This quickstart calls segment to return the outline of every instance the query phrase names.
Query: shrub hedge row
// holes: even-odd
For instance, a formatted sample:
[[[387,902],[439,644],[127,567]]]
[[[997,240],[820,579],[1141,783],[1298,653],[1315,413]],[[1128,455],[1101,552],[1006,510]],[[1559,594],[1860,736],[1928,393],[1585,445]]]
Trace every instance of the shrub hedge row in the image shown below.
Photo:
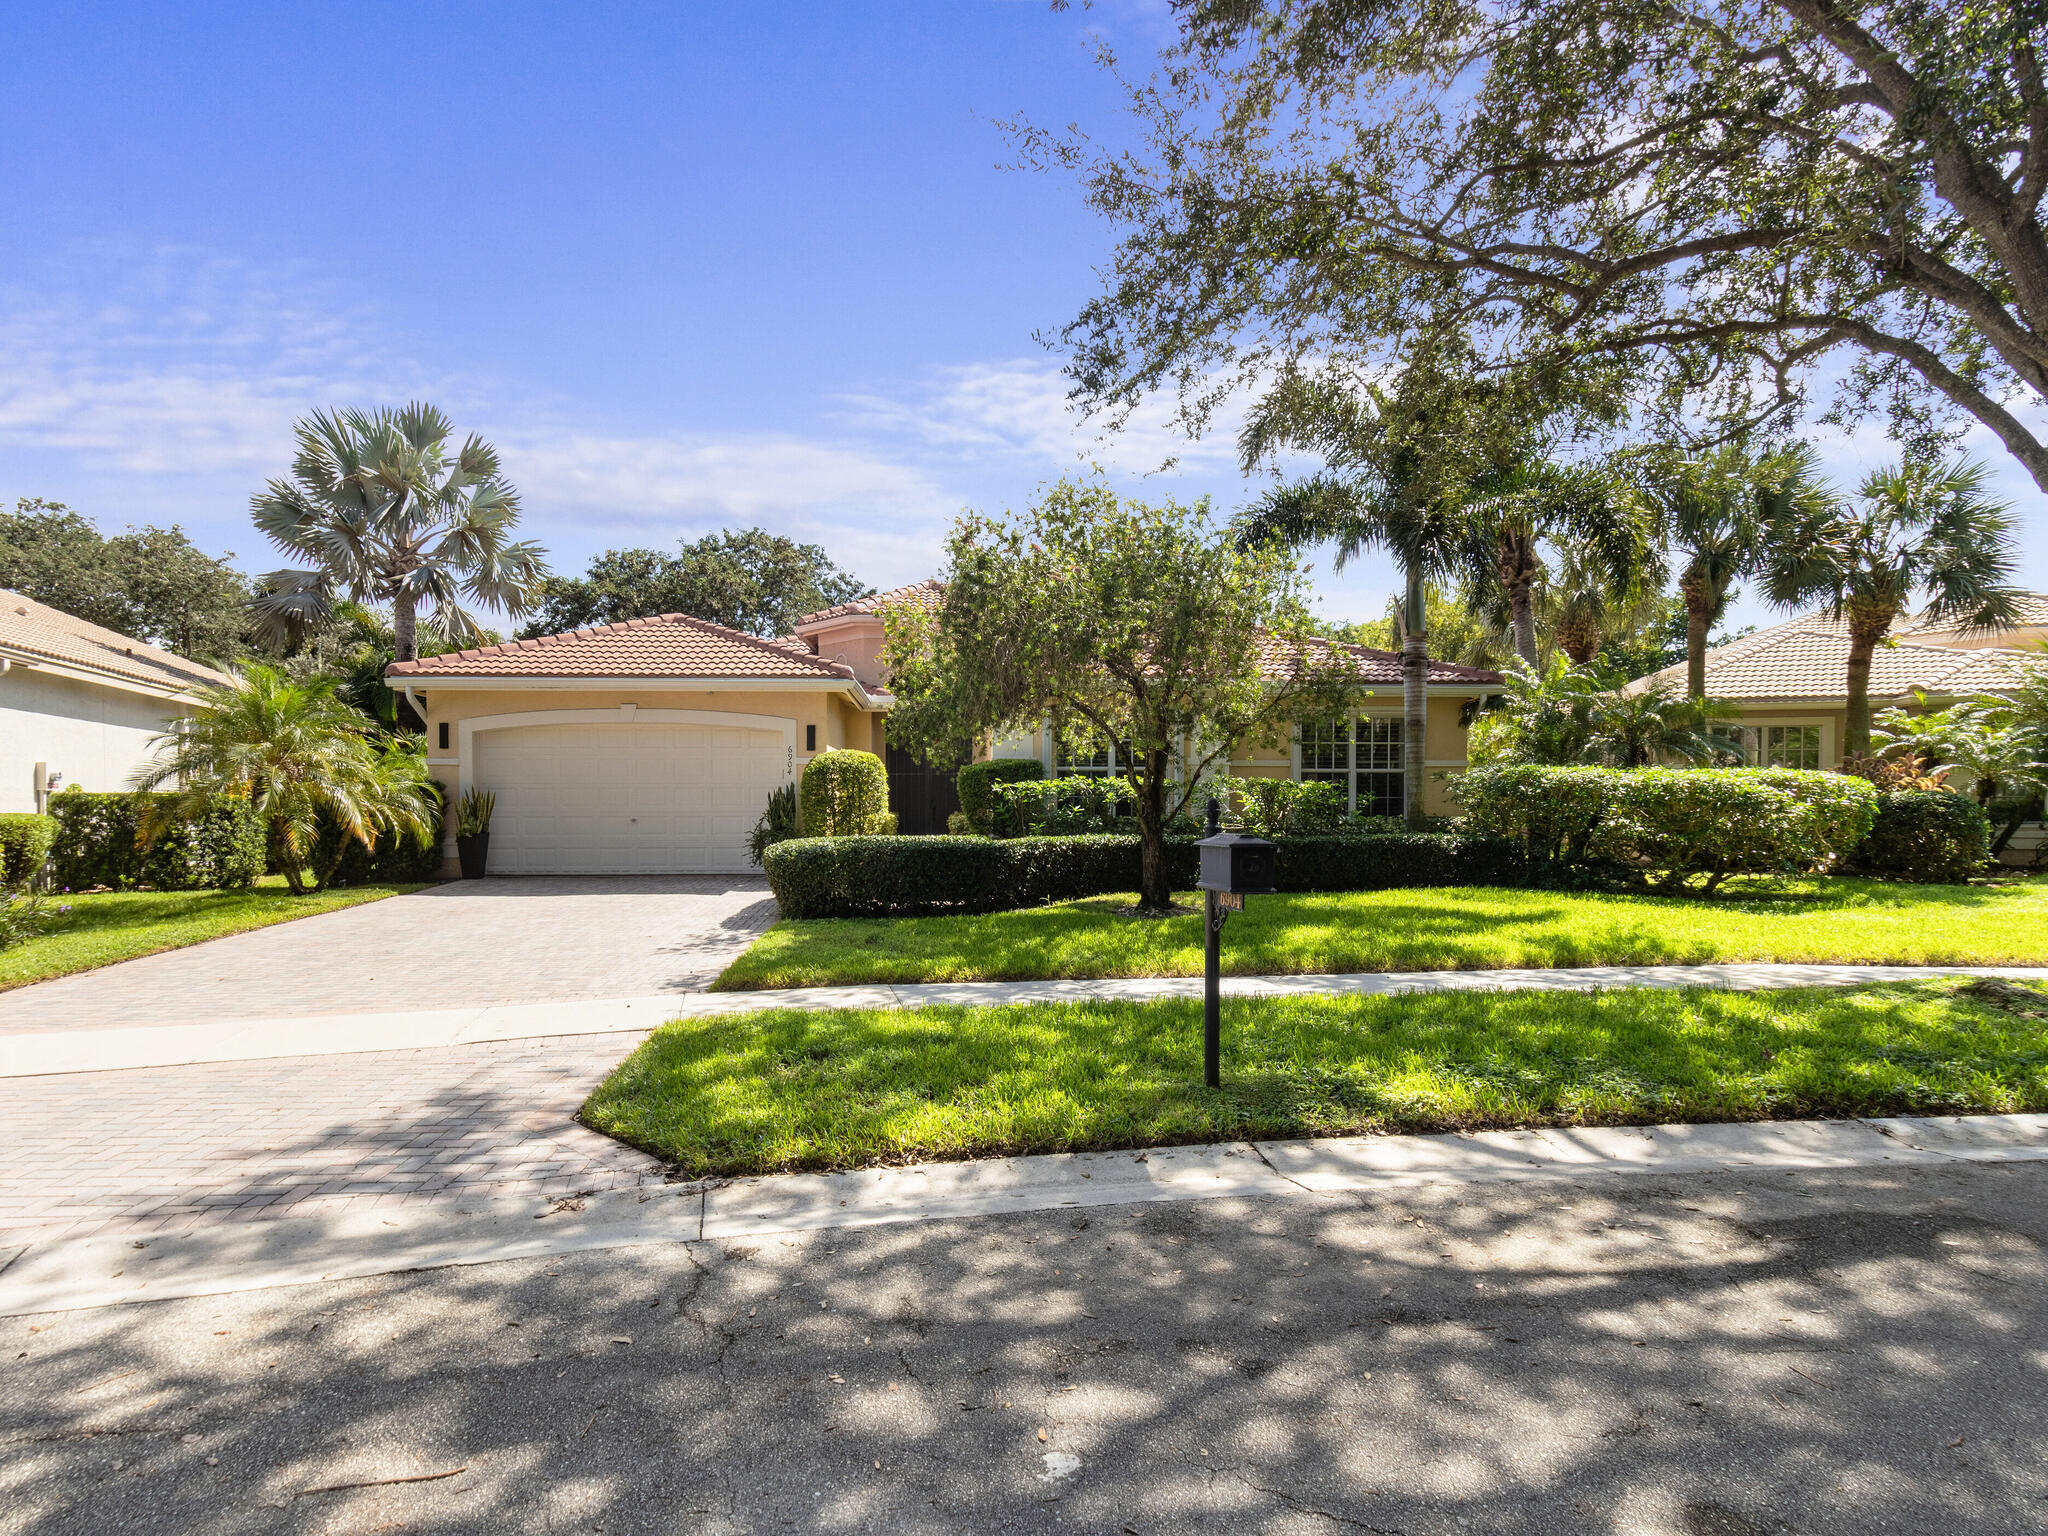
[[[1831,869],[1865,839],[1877,814],[1878,791],[1864,780],[1843,774],[1788,770],[1628,769],[1502,765],[1472,769],[1456,782],[1470,830],[1518,843],[1537,866],[1551,869],[1605,860],[1663,872],[1662,884],[1675,888],[1699,877],[1708,891],[1733,874]]]
[[[910,916],[994,911],[1138,889],[1139,838],[1129,835],[1097,834],[992,840],[974,836],[880,837],[792,840],[768,849],[764,867],[783,916],[793,918]],[[1499,839],[1426,833],[1365,836],[1323,836],[1277,839],[1276,888],[1285,891],[1354,890],[1469,884],[1527,883],[1531,865],[1520,849]],[[1193,837],[1179,836],[1167,840],[1169,879],[1177,890],[1193,889],[1197,860]]]
[[[41,869],[58,831],[58,822],[48,815],[28,812],[0,814],[0,889],[11,889],[25,884]]]
[[[192,818],[173,821],[145,846],[140,829],[145,809],[171,797],[138,793],[89,793],[73,788],[54,796],[49,807],[59,827],[50,852],[53,884],[74,891],[96,887],[178,890],[246,887],[264,870],[266,849],[264,822],[246,799],[221,796]]]

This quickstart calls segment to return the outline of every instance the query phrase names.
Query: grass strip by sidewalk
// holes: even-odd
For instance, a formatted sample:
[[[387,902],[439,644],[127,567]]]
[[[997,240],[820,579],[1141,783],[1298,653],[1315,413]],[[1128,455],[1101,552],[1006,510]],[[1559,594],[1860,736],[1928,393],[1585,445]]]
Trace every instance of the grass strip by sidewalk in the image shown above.
[[[1442,993],[1356,998],[1226,999],[1223,1090],[1201,1088],[1200,1007],[1189,1001],[804,1012],[791,1010],[668,1023],[625,1060],[583,1106],[585,1122],[697,1175],[840,1168],[1023,1153],[1130,1148],[1224,1140],[1548,1125],[1720,1121],[1901,1112],[1994,1112],[2048,1109],[2048,994],[2034,1016],[1992,1003],[1960,979],[1885,986],[1769,992]]]
[[[1895,964],[2048,964],[2048,878],[2031,877],[1989,886],[1909,886],[1842,878],[1743,882],[1724,899],[1595,894],[1481,887],[1255,896],[1224,930],[1223,965],[1230,975],[1759,961]],[[778,922],[718,977],[716,991],[860,983],[1194,975],[1202,970],[1201,922],[1194,914],[1154,920],[1123,915],[1135,896],[1110,896],[979,916]]]
[[[419,883],[351,887],[293,897],[282,876],[265,876],[247,890],[170,892],[134,891],[48,896],[44,909],[53,916],[42,934],[0,952],[0,991],[213,939],[419,890]],[[57,908],[67,905],[72,910],[57,916]]]

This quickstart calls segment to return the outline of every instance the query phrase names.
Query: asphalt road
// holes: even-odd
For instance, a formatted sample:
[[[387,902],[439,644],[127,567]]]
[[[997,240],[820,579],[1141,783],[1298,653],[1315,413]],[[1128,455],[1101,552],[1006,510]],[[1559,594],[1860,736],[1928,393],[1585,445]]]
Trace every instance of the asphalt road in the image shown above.
[[[871,1532],[1650,1533],[2010,1533],[2048,1528],[2048,1166],[2032,1163],[1805,1174],[1610,1177],[1599,1185],[1466,1186],[1386,1197],[1261,1199],[1107,1208],[588,1254],[8,1321],[0,1393],[0,1532]]]

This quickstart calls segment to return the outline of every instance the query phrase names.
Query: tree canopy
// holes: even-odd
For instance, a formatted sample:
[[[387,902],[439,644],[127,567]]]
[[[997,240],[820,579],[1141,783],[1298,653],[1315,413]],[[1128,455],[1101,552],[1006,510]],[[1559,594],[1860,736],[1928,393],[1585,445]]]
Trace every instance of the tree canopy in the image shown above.
[[[88,621],[203,662],[226,664],[247,650],[249,583],[224,557],[209,557],[178,527],[143,526],[105,537],[91,520],[59,503],[26,497],[10,512],[0,512],[0,586]]]
[[[588,626],[672,612],[684,613],[751,634],[770,637],[788,634],[799,616],[871,594],[873,589],[837,566],[819,545],[801,543],[759,528],[723,531],[682,543],[674,556],[643,548],[614,549],[596,558],[583,578],[550,577],[542,588],[534,619],[521,634],[526,638]]]
[[[1635,401],[1695,430],[1792,417],[1820,379],[1840,379],[1831,407],[1842,421],[1881,411],[1920,458],[1963,423],[1979,421],[2048,489],[2048,444],[2033,421],[2048,395],[2048,247],[2040,207],[2048,182],[2048,107],[2036,0],[1934,5],[1921,0],[1425,0],[1187,0],[1180,42],[1156,77],[1129,85],[1144,142],[1112,154],[1079,135],[1018,129],[1026,161],[1069,166],[1122,237],[1104,290],[1064,332],[1080,398],[1119,412],[1162,385],[1179,389],[1186,424],[1198,430],[1226,391],[1300,359],[1384,361],[1451,332],[1472,337],[1485,367],[1570,369],[1619,361],[1634,370]]]
[[[1295,721],[1343,713],[1359,690],[1343,654],[1321,644],[1286,644],[1309,636],[1302,572],[1287,553],[1271,545],[1244,546],[1212,522],[1206,504],[1148,503],[1120,497],[1098,478],[1054,483],[1024,513],[999,519],[969,512],[948,537],[944,598],[936,612],[891,609],[885,657],[897,703],[887,723],[892,742],[928,753],[956,750],[990,736],[1046,726],[1077,748],[1112,743],[1134,802],[1142,841],[1142,906],[1161,911],[1172,904],[1163,848],[1166,824],[1189,808],[1201,783],[1239,742],[1282,736]]]

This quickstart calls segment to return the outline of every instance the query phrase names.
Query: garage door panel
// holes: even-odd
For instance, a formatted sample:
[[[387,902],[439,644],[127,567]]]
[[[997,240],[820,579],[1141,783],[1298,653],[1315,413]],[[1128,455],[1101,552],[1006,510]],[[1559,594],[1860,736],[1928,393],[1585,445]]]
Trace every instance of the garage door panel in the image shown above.
[[[748,871],[745,842],[771,791],[786,780],[787,745],[780,733],[730,727],[639,722],[532,726],[479,733],[473,782],[498,794],[492,829],[491,868],[503,874],[592,873],[735,873]]]

